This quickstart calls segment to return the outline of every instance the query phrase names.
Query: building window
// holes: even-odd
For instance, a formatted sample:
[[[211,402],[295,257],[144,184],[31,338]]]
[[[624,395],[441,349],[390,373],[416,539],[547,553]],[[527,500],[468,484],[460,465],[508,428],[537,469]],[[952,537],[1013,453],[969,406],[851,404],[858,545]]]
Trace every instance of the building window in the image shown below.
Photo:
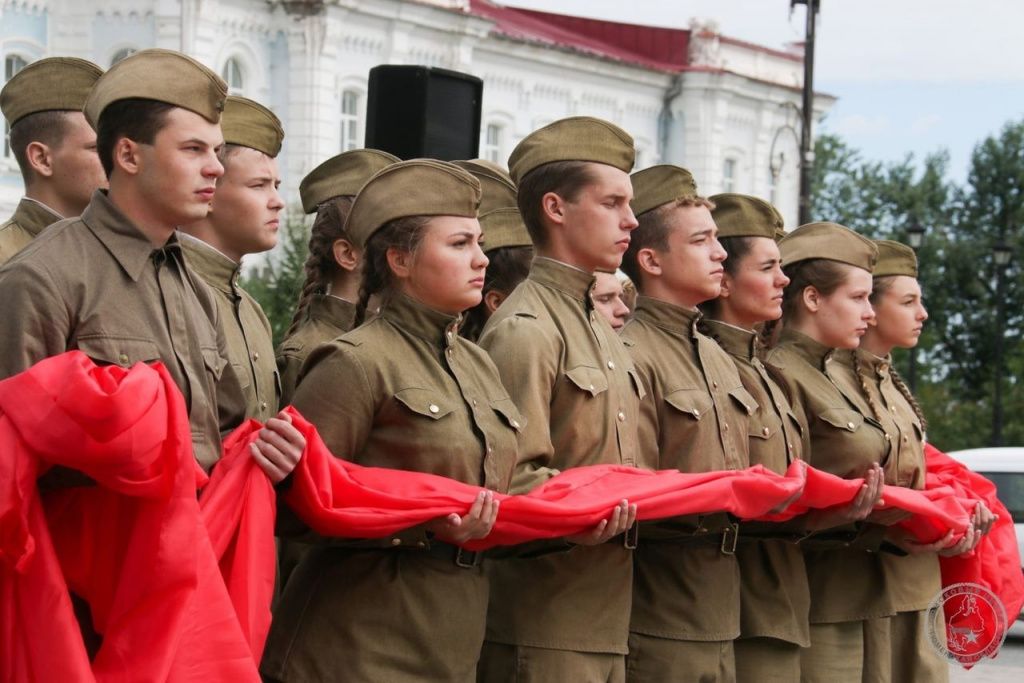
[[[244,88],[244,77],[241,65],[237,59],[233,57],[226,61],[222,70],[222,76],[228,86],[229,93],[238,95],[241,94]]]
[[[502,154],[503,132],[502,126],[495,124],[488,124],[485,131],[483,151],[482,157],[494,163],[499,164],[503,163]]]
[[[341,95],[340,132],[341,152],[360,148],[358,114],[359,96],[358,92],[351,90],[344,90]]]
[[[124,47],[126,48],[119,49],[112,57],[110,65],[111,67],[131,55],[138,51],[136,48],[128,47]]]
[[[10,55],[5,58],[4,79],[5,84],[10,79],[28,64],[27,60],[17,55]],[[3,153],[3,158],[12,158],[12,153],[10,143],[10,125],[5,121],[4,128]]]
[[[723,167],[723,177],[722,184],[723,192],[734,192],[735,190],[736,159],[725,159]]]

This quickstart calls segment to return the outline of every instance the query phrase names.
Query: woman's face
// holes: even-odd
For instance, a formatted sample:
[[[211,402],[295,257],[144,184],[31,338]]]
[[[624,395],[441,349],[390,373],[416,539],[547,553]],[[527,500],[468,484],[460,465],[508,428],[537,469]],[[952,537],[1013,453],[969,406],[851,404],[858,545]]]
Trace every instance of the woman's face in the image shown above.
[[[722,320],[749,330],[759,323],[780,318],[782,314],[783,290],[790,280],[782,271],[780,252],[775,240],[767,237],[748,237],[750,247],[734,267],[732,274],[726,272],[723,277],[719,304]]]
[[[811,322],[816,340],[830,347],[849,349],[857,348],[874,314],[869,298],[872,290],[872,278],[870,273],[863,269],[851,266],[843,266],[847,271],[845,279],[831,294],[824,296],[813,287],[806,287],[803,293],[804,305],[812,312]]]
[[[478,219],[452,216],[440,216],[430,219],[424,229],[424,235],[414,254],[404,262],[405,266],[395,271],[404,293],[433,309],[447,314],[456,315],[481,303],[486,266],[489,262],[480,245],[481,231]]]
[[[923,304],[920,285],[915,278],[908,276],[893,276],[886,279],[873,306],[875,315],[867,335],[871,338],[872,346],[882,349],[901,348],[911,348],[917,345],[923,326],[928,314]]]

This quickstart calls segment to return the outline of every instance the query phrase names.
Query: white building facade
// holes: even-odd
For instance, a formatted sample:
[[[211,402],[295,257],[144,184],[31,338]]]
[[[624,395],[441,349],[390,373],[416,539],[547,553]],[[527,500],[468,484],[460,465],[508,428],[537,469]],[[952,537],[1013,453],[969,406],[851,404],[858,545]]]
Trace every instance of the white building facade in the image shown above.
[[[635,136],[639,168],[669,162],[692,170],[702,193],[743,192],[773,200],[792,227],[796,224],[799,179],[798,139],[802,57],[798,51],[780,51],[728,38],[709,25],[666,30],[505,8],[489,0],[0,0],[0,49],[5,81],[24,65],[42,57],[62,55],[86,58],[105,68],[132,51],[153,46],[184,51],[224,76],[233,92],[262,102],[279,116],[287,132],[280,160],[285,198],[295,204],[299,180],[323,159],[364,143],[368,70],[379,64],[411,64],[442,67],[472,74],[484,80],[480,155],[503,164],[517,142],[537,127],[568,115],[593,115],[613,121]],[[0,216],[10,215],[23,191],[22,182],[5,137],[0,163]],[[833,97],[818,95],[815,109],[819,118],[833,104]]]

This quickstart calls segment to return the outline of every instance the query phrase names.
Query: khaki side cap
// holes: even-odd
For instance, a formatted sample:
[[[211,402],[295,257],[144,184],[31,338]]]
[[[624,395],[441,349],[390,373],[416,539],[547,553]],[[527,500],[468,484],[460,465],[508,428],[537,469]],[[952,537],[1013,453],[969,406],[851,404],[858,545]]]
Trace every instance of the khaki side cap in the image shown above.
[[[359,149],[344,152],[334,156],[321,163],[302,179],[299,186],[299,193],[304,212],[308,214],[315,212],[319,205],[331,199],[344,196],[355,196],[371,177],[381,170],[401,160],[399,158],[386,152],[373,149]]]
[[[482,195],[479,211],[481,217],[485,214],[500,208],[517,207],[517,190],[510,177],[504,170],[491,162],[480,159],[467,161],[456,161],[450,162],[473,175],[481,183]]]
[[[431,159],[416,159],[394,163],[373,176],[357,194],[345,225],[345,231],[361,249],[374,233],[389,222],[400,218],[416,216],[443,216],[477,217],[481,196],[480,182],[466,171],[450,163]]]
[[[908,276],[916,279],[918,275],[918,264],[916,254],[912,248],[899,242],[888,240],[874,240],[878,250],[878,260],[872,273],[874,277],[897,276]]]
[[[498,208],[486,213],[481,213],[479,218],[484,236],[484,252],[489,253],[500,248],[513,247],[533,247],[532,240],[517,207],[507,207],[505,208]]]
[[[632,174],[631,178],[634,195],[631,204],[634,214],[638,216],[670,202],[682,199],[693,199],[699,196],[693,175],[686,169],[671,165],[656,165]]]
[[[103,74],[103,70],[93,63],[83,59],[68,57],[52,57],[42,59],[27,65],[10,79],[0,91],[0,110],[10,125],[29,115],[46,111],[81,111],[96,82]]]
[[[219,123],[227,95],[227,84],[214,72],[191,57],[176,51],[154,48],[136,52],[114,65],[96,83],[84,107],[86,118],[95,130],[102,113],[111,103],[121,100],[139,98],[162,102],[194,112],[212,123]]]
[[[780,240],[779,245],[784,267],[801,261],[813,259],[826,259],[845,263],[872,272],[878,257],[878,248],[871,240],[840,224],[828,222],[817,222],[800,226]]]
[[[564,161],[574,161],[600,163],[615,167],[627,173],[631,171],[635,162],[635,150],[633,138],[621,128],[607,121],[592,117],[581,116],[558,120],[529,134],[516,146],[509,158],[509,173],[517,187],[528,173],[545,164]]]
[[[252,148],[274,158],[279,154],[284,137],[284,132],[279,119],[271,110],[253,100],[236,96],[227,96],[221,123],[225,143]]]
[[[778,232],[784,229],[782,217],[771,204],[757,197],[734,193],[721,193],[708,198],[716,206],[712,211],[712,217],[718,229],[718,238],[735,237],[765,237],[775,240]]]

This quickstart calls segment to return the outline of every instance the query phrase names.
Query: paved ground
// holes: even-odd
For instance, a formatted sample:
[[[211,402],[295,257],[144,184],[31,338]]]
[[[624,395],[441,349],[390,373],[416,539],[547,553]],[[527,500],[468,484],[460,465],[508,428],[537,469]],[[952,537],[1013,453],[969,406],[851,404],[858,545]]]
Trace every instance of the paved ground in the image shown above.
[[[1012,628],[998,656],[991,660],[984,660],[969,671],[957,668],[951,668],[951,683],[1019,683],[1024,682],[1024,622],[1017,621],[1016,625]]]

